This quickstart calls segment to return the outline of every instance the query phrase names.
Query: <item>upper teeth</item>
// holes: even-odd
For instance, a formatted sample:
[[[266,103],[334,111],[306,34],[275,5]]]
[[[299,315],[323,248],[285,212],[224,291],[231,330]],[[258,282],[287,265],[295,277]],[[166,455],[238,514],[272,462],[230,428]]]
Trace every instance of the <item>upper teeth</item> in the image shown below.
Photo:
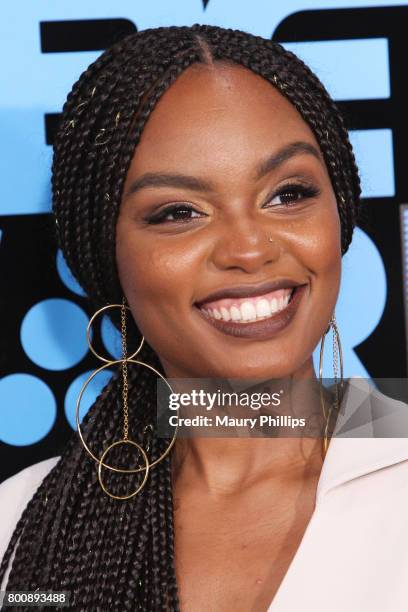
[[[254,321],[269,317],[285,308],[289,301],[292,290],[285,290],[285,295],[279,297],[269,298],[265,296],[260,296],[247,301],[237,300],[236,303],[230,306],[208,306],[202,308],[208,315],[216,319],[221,319],[225,321],[244,322]]]

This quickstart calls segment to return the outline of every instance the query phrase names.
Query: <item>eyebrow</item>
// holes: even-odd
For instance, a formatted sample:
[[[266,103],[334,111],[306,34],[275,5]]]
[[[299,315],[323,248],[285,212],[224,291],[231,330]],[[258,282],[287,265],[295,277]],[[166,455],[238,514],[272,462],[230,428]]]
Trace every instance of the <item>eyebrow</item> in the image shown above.
[[[145,188],[154,187],[168,187],[183,188],[199,192],[212,192],[216,190],[214,185],[210,182],[204,179],[188,175],[176,173],[160,173],[147,172],[131,183],[125,195],[126,198],[131,195]],[[284,146],[275,153],[269,156],[258,164],[255,170],[255,177],[257,181],[270,172],[276,169],[294,156],[302,154],[307,154],[313,156],[322,162],[321,154],[317,148],[308,142],[301,141],[297,141]]]
[[[284,163],[296,155],[305,154],[311,155],[318,159],[322,163],[322,158],[318,149],[313,145],[307,142],[301,141],[297,141],[283,147],[276,153],[274,153],[258,164],[256,171],[256,177],[258,181],[271,171],[276,169]]]

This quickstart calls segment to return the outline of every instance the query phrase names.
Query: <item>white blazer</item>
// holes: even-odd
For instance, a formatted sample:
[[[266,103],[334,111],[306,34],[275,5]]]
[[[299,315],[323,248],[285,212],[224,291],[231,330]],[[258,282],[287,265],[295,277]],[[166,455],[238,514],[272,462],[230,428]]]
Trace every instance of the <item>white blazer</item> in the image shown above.
[[[267,612],[384,612],[408,612],[408,405],[390,398],[376,391],[367,395],[367,384],[361,379],[350,379],[334,433],[325,458],[317,487],[315,508],[300,545],[278,590]],[[0,558],[2,558],[15,526],[25,506],[45,476],[57,462],[58,458],[52,458],[27,468],[0,485]],[[5,587],[7,575],[1,588]]]

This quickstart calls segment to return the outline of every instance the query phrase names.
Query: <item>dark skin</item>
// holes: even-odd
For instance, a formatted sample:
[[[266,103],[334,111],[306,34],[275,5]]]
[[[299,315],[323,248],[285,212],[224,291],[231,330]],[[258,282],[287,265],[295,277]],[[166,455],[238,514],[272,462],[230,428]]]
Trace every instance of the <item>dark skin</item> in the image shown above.
[[[186,70],[160,99],[145,127],[127,176],[117,227],[117,261],[121,285],[139,329],[158,354],[167,377],[316,378],[311,355],[329,323],[338,295],[341,270],[340,224],[335,195],[314,134],[293,106],[272,85],[243,67],[217,63],[213,66],[194,65]],[[172,460],[175,509],[175,564],[182,612],[264,612],[276,593],[295,554],[314,509],[316,488],[322,466],[321,440],[313,438],[193,438],[177,440]],[[293,321],[271,339],[238,338],[223,333],[206,321],[194,306],[194,302],[223,287],[259,283],[288,276],[309,286]],[[207,183],[205,191],[196,184],[148,184],[129,194],[132,184],[147,173],[184,174]],[[300,150],[259,178],[256,172],[262,162],[288,145],[300,142],[313,146],[318,154]],[[170,211],[160,224],[148,222],[170,202],[192,210],[177,215]],[[317,194],[307,198],[290,188],[291,206],[281,194],[293,183],[315,187]]]

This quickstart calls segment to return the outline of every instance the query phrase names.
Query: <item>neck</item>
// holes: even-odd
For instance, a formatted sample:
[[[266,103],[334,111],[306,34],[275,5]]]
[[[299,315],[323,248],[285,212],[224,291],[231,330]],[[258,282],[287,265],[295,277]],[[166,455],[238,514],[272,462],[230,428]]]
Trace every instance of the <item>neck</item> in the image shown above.
[[[279,432],[278,437],[253,437],[249,431],[240,431],[239,437],[231,437],[234,433],[228,432],[228,437],[215,437],[208,433],[206,437],[179,437],[176,441],[172,459],[173,478],[185,485],[197,486],[215,494],[225,494],[237,492],[264,478],[272,479],[286,483],[300,483],[311,477],[316,478],[320,473],[323,460],[322,451],[321,422],[317,431],[307,437],[299,430],[295,433]],[[320,419],[322,412],[319,393],[321,388],[314,372],[312,359],[298,371],[289,377],[290,389],[290,401],[279,407],[279,414],[304,415],[306,419],[313,415]],[[331,396],[324,390],[325,401],[328,407]]]
[[[177,440],[173,457],[173,478],[186,483],[190,482],[213,493],[234,493],[250,486],[256,482],[265,478],[284,481],[285,484],[298,482],[314,474],[319,474],[322,466],[321,439],[317,438],[238,438],[225,439],[209,438],[195,438]]]

